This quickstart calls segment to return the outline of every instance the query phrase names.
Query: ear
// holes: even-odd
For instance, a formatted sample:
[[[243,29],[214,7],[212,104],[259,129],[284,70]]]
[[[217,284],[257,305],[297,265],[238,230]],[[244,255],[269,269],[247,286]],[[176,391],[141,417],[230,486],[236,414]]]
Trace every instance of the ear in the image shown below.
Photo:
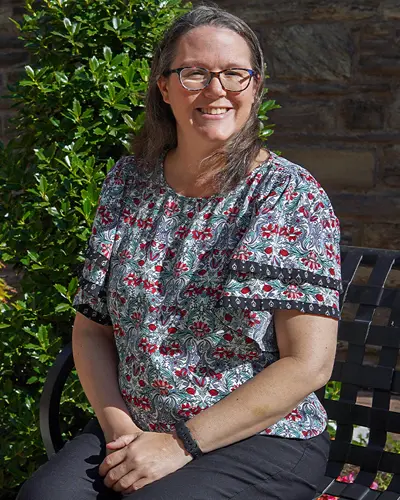
[[[162,95],[163,99],[165,103],[170,104],[169,100],[168,85],[168,78],[164,77],[166,76],[162,76],[158,79],[157,84],[159,89]]]

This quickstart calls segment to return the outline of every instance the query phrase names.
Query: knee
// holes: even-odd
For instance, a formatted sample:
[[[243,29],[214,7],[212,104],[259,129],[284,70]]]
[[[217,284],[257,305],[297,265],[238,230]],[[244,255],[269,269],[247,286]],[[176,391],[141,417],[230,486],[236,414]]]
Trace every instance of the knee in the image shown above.
[[[48,481],[37,471],[32,477],[25,481],[21,487],[18,493],[16,500],[48,500],[58,498],[54,496],[54,491],[51,491],[51,486]]]

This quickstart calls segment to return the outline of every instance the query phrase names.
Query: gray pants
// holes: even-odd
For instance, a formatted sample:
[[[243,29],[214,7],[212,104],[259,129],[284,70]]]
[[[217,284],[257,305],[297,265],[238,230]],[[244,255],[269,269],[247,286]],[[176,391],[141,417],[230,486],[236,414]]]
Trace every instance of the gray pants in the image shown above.
[[[329,449],[329,436],[326,431],[322,435],[306,440],[295,440],[262,435],[257,435],[229,446],[211,452],[198,459],[191,462],[177,471],[123,498],[130,500],[311,500],[314,496],[316,484],[324,473]],[[17,500],[120,500],[122,496],[105,487],[97,470],[105,455],[105,443],[103,434],[97,421],[93,420],[88,424],[83,432],[66,444],[64,448],[39,469],[21,488]]]

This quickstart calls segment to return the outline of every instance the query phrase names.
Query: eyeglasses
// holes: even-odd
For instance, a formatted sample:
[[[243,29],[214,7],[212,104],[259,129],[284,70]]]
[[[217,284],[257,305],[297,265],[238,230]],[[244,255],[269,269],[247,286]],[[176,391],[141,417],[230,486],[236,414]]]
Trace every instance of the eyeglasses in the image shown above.
[[[247,89],[250,83],[252,77],[258,78],[258,73],[250,69],[236,68],[232,68],[217,72],[210,71],[204,68],[196,67],[184,67],[166,71],[163,75],[168,76],[173,73],[177,73],[181,84],[184,88],[190,91],[198,91],[206,88],[214,77],[218,78],[222,86],[226,91],[235,92],[241,92]]]

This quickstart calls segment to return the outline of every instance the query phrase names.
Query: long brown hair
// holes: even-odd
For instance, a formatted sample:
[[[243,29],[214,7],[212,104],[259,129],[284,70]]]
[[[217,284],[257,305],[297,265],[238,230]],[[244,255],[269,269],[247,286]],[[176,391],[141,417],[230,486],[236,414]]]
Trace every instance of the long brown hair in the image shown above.
[[[147,169],[153,169],[157,167],[161,155],[168,150],[177,147],[176,121],[169,105],[165,103],[157,84],[158,79],[169,69],[175,57],[177,43],[181,37],[193,29],[204,25],[227,28],[239,34],[247,43],[251,52],[252,69],[258,73],[259,77],[257,91],[248,120],[242,128],[227,141],[224,145],[202,161],[203,174],[200,182],[204,184],[211,182],[215,189],[221,193],[228,191],[244,178],[258,155],[262,146],[262,142],[259,138],[259,126],[258,111],[262,101],[265,74],[263,53],[256,35],[243,20],[213,5],[202,5],[194,8],[177,19],[165,32],[163,37],[155,51],[152,63],[146,100],[146,109],[144,125],[139,134],[133,140],[132,149],[140,166]]]

